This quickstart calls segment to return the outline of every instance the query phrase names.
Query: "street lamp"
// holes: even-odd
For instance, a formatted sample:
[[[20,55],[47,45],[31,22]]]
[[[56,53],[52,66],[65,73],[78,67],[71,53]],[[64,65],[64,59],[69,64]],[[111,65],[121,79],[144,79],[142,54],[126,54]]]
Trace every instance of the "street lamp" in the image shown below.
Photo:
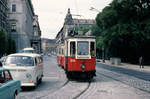
[[[105,57],[104,46],[102,48],[102,60],[104,64],[105,62]]]
[[[97,9],[93,7],[92,6],[89,10],[98,12],[99,14],[100,10]]]

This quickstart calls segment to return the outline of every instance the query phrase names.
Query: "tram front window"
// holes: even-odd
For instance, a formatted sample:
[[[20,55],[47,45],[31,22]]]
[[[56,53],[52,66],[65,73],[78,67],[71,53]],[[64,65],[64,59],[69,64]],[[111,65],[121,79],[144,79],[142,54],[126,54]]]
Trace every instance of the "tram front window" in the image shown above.
[[[77,46],[78,44],[78,50],[77,48],[78,55],[88,55],[89,53],[89,46],[88,42],[78,42]]]

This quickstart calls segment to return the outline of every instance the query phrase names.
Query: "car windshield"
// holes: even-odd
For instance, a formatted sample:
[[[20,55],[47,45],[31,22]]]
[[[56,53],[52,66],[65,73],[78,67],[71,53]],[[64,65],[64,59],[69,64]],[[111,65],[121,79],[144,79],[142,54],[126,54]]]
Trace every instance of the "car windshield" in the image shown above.
[[[23,53],[34,53],[34,50],[24,50]]]
[[[17,66],[34,66],[34,61],[32,57],[24,56],[10,56],[12,57],[8,57],[6,60],[5,65],[14,64]]]
[[[78,50],[78,55],[88,55],[89,53],[89,49],[88,42],[78,42],[78,47],[77,52]]]

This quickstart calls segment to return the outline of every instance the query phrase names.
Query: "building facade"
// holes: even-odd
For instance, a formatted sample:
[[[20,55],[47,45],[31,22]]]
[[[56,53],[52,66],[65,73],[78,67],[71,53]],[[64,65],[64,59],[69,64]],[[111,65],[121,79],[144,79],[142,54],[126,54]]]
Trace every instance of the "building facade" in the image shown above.
[[[17,50],[17,52],[24,48],[29,47],[33,47],[37,49],[35,50],[39,50],[39,51],[36,52],[40,52],[40,51],[40,48],[36,47],[35,46],[35,45],[40,46],[40,44],[36,44],[34,43],[38,41],[36,40],[39,40],[38,43],[40,43],[40,40],[41,32],[39,26],[39,24],[35,24],[38,20],[37,21],[37,17],[34,12],[33,6],[31,0],[8,0],[8,4],[9,12],[8,16],[11,29],[10,27],[11,32],[10,35],[11,36],[14,41],[15,39]],[[35,31],[37,31],[40,33],[36,33],[39,35],[35,35]],[[38,27],[39,30],[35,29],[36,28]]]
[[[43,53],[47,54],[51,54],[51,55],[56,53],[56,47],[55,43],[56,45],[56,40],[55,39],[51,39],[43,38],[42,41],[42,45]]]
[[[33,27],[33,31],[34,35],[31,41],[31,46],[35,49],[37,53],[41,53],[42,52],[41,43],[41,30],[39,25],[38,16],[36,15],[34,16]]]
[[[59,44],[64,42],[65,37],[77,35],[83,35],[90,36],[91,34],[91,28],[93,24],[96,24],[96,21],[93,19],[81,19],[73,18],[72,14],[71,13],[69,8],[68,11],[69,12],[67,12],[63,27],[61,29],[56,36],[56,44]]]
[[[8,13],[8,4],[7,0],[0,0],[0,32],[2,28],[3,30],[4,28],[7,32],[8,30],[8,23],[7,19]]]

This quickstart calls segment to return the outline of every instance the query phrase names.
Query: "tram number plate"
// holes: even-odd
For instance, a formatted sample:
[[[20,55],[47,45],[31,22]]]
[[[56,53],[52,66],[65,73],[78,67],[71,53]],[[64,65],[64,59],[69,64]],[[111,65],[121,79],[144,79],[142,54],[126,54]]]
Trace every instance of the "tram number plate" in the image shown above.
[[[75,62],[75,59],[71,59],[70,62]]]

